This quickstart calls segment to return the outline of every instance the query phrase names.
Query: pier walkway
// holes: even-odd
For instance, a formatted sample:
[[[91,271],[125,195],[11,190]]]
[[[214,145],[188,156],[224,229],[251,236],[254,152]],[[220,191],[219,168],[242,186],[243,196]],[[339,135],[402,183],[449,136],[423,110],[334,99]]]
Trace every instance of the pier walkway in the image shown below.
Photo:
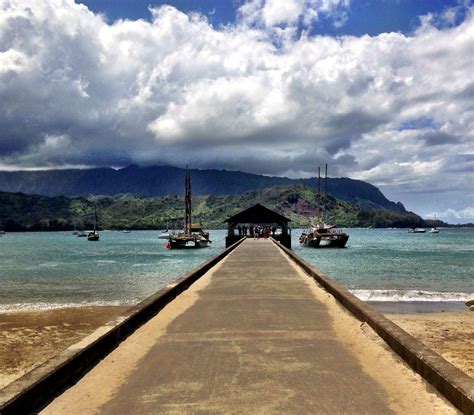
[[[270,240],[252,240],[248,239],[152,319],[128,338],[77,383],[43,409],[44,414],[72,414],[251,413],[284,413],[373,414],[458,413],[436,391],[400,361],[371,330],[363,325],[340,306],[296,265]]]

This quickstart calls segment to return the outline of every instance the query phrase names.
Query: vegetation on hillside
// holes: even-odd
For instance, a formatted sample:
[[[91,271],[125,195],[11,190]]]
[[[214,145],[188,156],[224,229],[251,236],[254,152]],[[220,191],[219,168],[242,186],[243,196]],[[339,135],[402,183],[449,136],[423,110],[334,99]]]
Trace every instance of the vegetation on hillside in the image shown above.
[[[114,196],[96,196],[75,198],[34,196],[17,193],[0,193],[0,227],[7,231],[30,231],[92,229],[95,210],[97,212],[99,229],[163,229],[168,224],[170,228],[181,228],[183,220],[183,198],[179,196],[170,196],[147,198],[125,194]],[[326,221],[344,227],[408,227],[427,226],[422,218],[413,213],[404,213],[372,207],[366,203],[348,202],[337,199],[330,195],[318,197],[314,190],[303,185],[293,185],[248,192],[241,195],[215,196],[198,196],[192,198],[193,212],[193,222],[199,222],[208,228],[223,228],[225,219],[257,203],[261,204],[291,219],[290,225],[295,228],[308,226],[319,211],[323,213]],[[437,226],[447,225],[438,220]]]
[[[148,197],[161,197],[174,194],[183,195],[185,170],[180,168],[165,166],[155,166],[141,167],[132,165],[118,170],[107,168],[31,171],[0,172],[0,191],[9,192],[21,192],[27,194],[54,197],[60,195],[71,197],[76,197],[93,195],[114,196],[118,194],[131,194]],[[246,173],[238,171],[191,169],[193,195],[239,195],[251,191],[260,191],[277,186],[288,186],[300,184],[316,189],[319,183],[315,177],[306,179],[290,179],[286,177],[275,177]],[[327,186],[330,194],[339,199],[350,202],[365,203],[370,207],[385,209],[407,213],[402,203],[395,203],[387,199],[377,187],[363,181],[346,178],[327,178]],[[321,188],[325,188],[326,180],[322,179]]]

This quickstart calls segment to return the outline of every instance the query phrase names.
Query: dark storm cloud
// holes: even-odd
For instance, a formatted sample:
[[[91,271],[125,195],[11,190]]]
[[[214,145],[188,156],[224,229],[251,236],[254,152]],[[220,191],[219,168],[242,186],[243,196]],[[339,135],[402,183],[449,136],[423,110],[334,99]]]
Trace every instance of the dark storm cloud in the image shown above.
[[[461,138],[455,135],[456,134],[451,134],[445,133],[441,131],[428,131],[420,133],[419,137],[429,146],[436,146],[448,144],[452,145],[457,143],[461,141]]]

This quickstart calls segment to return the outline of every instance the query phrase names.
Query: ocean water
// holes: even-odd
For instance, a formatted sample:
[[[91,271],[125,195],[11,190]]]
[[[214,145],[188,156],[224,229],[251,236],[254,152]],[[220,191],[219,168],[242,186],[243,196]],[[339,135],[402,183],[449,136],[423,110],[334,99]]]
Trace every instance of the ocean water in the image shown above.
[[[16,309],[45,309],[74,306],[135,304],[224,249],[225,230],[213,230],[210,237],[213,241],[211,247],[198,250],[166,250],[166,240],[158,240],[156,231],[102,232],[100,242],[90,242],[66,232],[42,233],[9,233],[0,238],[0,311]],[[349,229],[350,238],[346,249],[312,249],[299,246],[298,241],[301,230],[292,230],[294,251],[365,301],[415,301],[448,302],[463,301],[474,296],[474,229],[443,229],[440,234],[409,234],[404,230]]]
[[[91,242],[66,232],[8,233],[0,238],[0,310],[25,309],[47,309],[65,307],[93,305],[120,305],[137,303],[158,290],[181,275],[214,256],[225,248],[224,231],[213,231],[210,237],[213,242],[210,247],[198,250],[169,250],[165,247],[167,240],[157,239],[158,231],[133,231],[129,233],[100,231],[100,242]]]
[[[292,230],[292,245],[294,252],[304,258],[364,301],[392,301],[459,302],[474,297],[474,228],[461,228],[459,229],[442,229],[439,234],[420,234],[408,233],[406,229],[347,229],[350,236],[346,249],[313,249],[300,246],[297,240],[302,230]]]

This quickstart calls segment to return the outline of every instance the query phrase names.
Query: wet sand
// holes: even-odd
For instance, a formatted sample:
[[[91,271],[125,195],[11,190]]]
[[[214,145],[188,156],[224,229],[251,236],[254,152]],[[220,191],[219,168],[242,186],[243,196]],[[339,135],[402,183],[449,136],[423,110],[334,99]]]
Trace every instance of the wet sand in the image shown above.
[[[435,351],[455,366],[462,370],[470,376],[474,378],[474,341],[474,312],[465,309],[468,311],[407,314],[386,314],[386,317],[392,320],[406,331]]]
[[[47,360],[91,333],[97,328],[114,319],[124,312],[129,307],[80,307],[38,311],[19,311],[0,313],[0,388],[20,377],[25,373]]]
[[[116,318],[126,311],[129,307],[82,307],[39,311],[19,311],[0,314],[0,388],[15,380],[27,372],[93,332],[97,328]],[[385,314],[390,319],[472,377],[474,376],[474,312],[466,311],[457,312],[402,314]]]

